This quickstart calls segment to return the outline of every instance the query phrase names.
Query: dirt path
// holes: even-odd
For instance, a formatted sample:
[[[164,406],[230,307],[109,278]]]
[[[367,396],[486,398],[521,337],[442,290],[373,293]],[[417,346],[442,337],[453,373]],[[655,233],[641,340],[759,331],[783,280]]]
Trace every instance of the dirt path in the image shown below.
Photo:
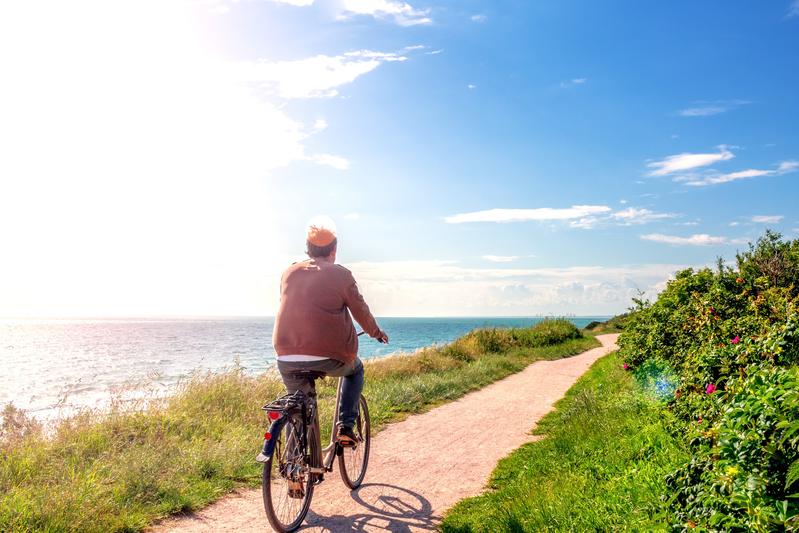
[[[302,531],[341,532],[364,531],[384,531],[401,532],[434,530],[443,512],[461,499],[480,493],[499,460],[523,444],[534,439],[529,431],[596,360],[615,349],[616,334],[597,336],[603,346],[561,360],[536,362],[520,372],[454,401],[387,427],[372,439],[372,453],[365,482],[357,491],[349,491],[341,481],[337,467],[315,491],[311,508]],[[235,493],[195,514],[166,521],[154,528],[152,532],[261,532],[270,530],[263,508],[260,490],[247,490]],[[490,438],[477,438],[477,432],[487,428]]]

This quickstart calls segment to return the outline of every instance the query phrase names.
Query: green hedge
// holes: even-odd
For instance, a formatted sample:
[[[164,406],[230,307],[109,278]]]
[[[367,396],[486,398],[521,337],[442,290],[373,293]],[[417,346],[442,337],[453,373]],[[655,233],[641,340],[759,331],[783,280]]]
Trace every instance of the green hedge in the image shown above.
[[[687,270],[678,273],[654,303],[636,300],[637,310],[627,320],[619,342],[624,363],[640,377],[652,379],[653,369],[666,369],[674,379],[668,382],[669,408],[682,423],[679,429],[693,457],[667,478],[669,490],[664,496],[675,530],[701,529],[743,531],[799,529],[799,484],[797,480],[799,453],[799,369],[799,240],[786,241],[778,234],[769,232],[737,257],[735,268],[719,263],[717,269]]]

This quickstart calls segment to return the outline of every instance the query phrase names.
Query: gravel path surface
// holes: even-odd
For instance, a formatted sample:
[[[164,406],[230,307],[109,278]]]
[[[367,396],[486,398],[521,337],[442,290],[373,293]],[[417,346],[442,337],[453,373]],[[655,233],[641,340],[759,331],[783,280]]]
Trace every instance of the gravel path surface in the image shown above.
[[[314,492],[311,508],[302,531],[328,532],[377,531],[407,532],[435,530],[443,512],[463,498],[481,493],[498,461],[523,444],[535,439],[529,432],[588,368],[598,359],[616,349],[617,334],[599,335],[602,346],[568,358],[533,363],[522,371],[447,404],[388,426],[374,437],[366,481],[357,491],[349,491],[340,480],[337,467]],[[271,530],[264,512],[260,490],[241,490],[196,513],[167,520],[153,528],[150,532],[262,532]],[[487,434],[479,438],[477,431],[487,429]]]

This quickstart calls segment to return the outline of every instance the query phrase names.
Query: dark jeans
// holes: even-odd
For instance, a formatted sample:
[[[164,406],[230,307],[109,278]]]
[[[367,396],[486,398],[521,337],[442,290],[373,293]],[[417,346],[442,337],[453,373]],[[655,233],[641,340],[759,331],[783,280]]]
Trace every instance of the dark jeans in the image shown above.
[[[358,414],[359,400],[364,385],[364,372],[361,360],[357,357],[352,363],[346,364],[333,359],[329,359],[318,361],[296,362],[286,362],[278,360],[278,367],[289,394],[301,390],[307,394],[311,392],[311,385],[307,379],[296,379],[291,376],[291,372],[301,370],[308,370],[324,372],[329,376],[338,377],[343,377],[341,400],[339,407],[339,421],[341,425],[351,428],[355,425]]]

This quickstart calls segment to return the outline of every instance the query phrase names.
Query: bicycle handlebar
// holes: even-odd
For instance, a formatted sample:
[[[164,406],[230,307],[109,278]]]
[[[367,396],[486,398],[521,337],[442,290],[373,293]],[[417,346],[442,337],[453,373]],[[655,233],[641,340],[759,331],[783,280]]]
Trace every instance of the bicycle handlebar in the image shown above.
[[[361,331],[357,333],[357,337],[358,335],[359,337],[365,334],[365,331]],[[378,339],[375,340],[379,341],[377,342],[384,343],[382,340]]]

